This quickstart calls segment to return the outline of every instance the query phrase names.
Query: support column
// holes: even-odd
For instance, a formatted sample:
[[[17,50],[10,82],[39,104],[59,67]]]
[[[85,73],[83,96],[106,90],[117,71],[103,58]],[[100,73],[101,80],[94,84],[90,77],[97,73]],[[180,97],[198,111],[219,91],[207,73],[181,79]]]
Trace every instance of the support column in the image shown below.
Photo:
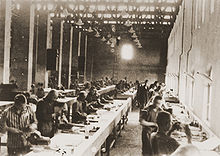
[[[81,32],[79,32],[78,43],[78,58],[80,56],[80,52],[81,40]]]
[[[2,82],[6,84],[9,83],[10,71],[10,56],[11,40],[11,22],[12,10],[11,12],[12,5],[12,1],[10,0],[6,0],[5,3],[5,14],[3,12],[3,16],[5,15],[5,27],[4,31],[1,32],[5,32],[4,37],[4,52],[3,69],[3,78]]]
[[[48,19],[48,15],[47,11],[44,11],[40,10],[40,11],[36,13],[38,14],[36,17],[36,33],[35,37],[36,43],[35,41],[36,47],[35,45],[36,49],[36,65],[35,74],[36,72],[35,79],[35,83],[43,83],[46,88],[48,87],[48,77],[46,80],[46,73],[47,75],[46,68],[46,63],[47,45],[47,31]],[[50,22],[49,25],[50,27]]]
[[[60,31],[61,25],[61,19],[56,17],[53,17],[52,20],[53,20],[52,23],[52,49],[57,50],[59,53],[60,49],[60,43],[61,39],[60,41],[61,33],[60,35],[61,29]],[[53,80],[53,85],[52,87],[57,88],[58,86],[58,80],[59,74],[58,70],[59,60],[58,60],[59,58],[57,57],[56,63],[56,67],[55,70],[50,70],[49,79]],[[52,86],[48,86],[50,87]]]
[[[81,51],[81,33],[79,30],[78,39],[78,49],[77,53],[78,55],[77,59],[78,63],[77,76],[79,79],[79,83],[81,81],[80,76],[79,63],[80,65],[79,60],[79,58],[81,54],[80,49]]]
[[[32,73],[33,53],[33,49],[34,21],[34,9],[31,2],[29,1],[14,1],[15,5],[19,4],[20,7],[15,7],[12,11],[11,35],[11,43],[10,56],[11,60],[10,65],[10,80],[14,80],[18,83],[19,90],[28,90],[32,81]]]
[[[33,69],[32,71],[33,67],[33,49],[34,33],[34,21],[35,17],[34,19],[35,13],[35,5],[33,4],[31,4],[30,11],[30,18],[29,33],[29,46],[28,61],[28,74],[27,85],[27,89],[29,90],[31,89],[32,79]]]
[[[86,79],[86,75],[87,71],[86,73],[87,68],[86,64],[87,66],[87,47],[88,37],[89,36],[85,35],[85,52],[84,56],[85,54],[84,67],[84,82],[86,82],[87,78]]]
[[[63,27],[64,21],[61,21],[60,28],[60,45],[59,58],[59,62],[58,77],[58,87],[62,86],[61,85],[61,80],[62,76],[61,78],[62,74],[61,76],[62,72],[62,59],[63,45]]]
[[[51,18],[49,13],[47,16],[47,40],[46,45],[47,49],[52,48],[52,33]]]
[[[46,45],[46,49],[51,49],[52,47],[52,32],[51,19],[50,15],[48,12],[47,19],[47,34]],[[44,76],[45,80],[45,88],[48,88],[49,75],[49,71],[46,70],[46,67],[45,69],[45,78]]]
[[[68,88],[70,88],[71,81],[72,69],[72,55],[73,41],[73,26],[71,26],[70,33],[70,44],[69,57],[69,61],[68,76]]]
[[[94,57],[94,53],[92,53],[91,67],[90,80],[91,82],[93,79],[93,71]]]

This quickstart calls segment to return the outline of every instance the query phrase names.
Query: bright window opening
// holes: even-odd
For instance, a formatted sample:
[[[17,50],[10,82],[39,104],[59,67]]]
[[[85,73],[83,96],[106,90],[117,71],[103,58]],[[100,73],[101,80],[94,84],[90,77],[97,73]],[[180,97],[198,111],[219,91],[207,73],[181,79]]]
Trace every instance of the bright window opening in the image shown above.
[[[121,58],[127,60],[131,60],[133,57],[133,49],[132,45],[128,44],[126,44],[122,46],[121,53]]]

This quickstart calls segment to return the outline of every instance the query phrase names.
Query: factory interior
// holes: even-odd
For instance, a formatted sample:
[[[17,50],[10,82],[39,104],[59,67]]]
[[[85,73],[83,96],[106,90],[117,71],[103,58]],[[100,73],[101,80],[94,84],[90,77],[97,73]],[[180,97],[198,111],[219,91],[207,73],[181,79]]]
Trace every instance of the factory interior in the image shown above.
[[[220,109],[218,98],[220,90],[220,51],[220,0],[0,0],[0,156],[7,156],[220,156],[220,124],[218,120]]]

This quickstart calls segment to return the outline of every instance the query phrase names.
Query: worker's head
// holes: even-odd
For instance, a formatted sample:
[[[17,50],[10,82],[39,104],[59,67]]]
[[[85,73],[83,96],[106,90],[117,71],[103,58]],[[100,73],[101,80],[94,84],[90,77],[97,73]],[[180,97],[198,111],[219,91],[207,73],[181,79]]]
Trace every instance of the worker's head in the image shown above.
[[[17,109],[21,110],[25,110],[27,105],[27,101],[26,97],[22,94],[19,94],[15,96],[14,101],[14,105]]]
[[[154,91],[159,93],[161,90],[161,86],[159,86],[155,89],[156,90]]]
[[[92,94],[96,93],[96,88],[93,86],[92,86],[89,91],[90,91],[91,95]]]
[[[145,87],[148,83],[148,80],[145,80]]]
[[[155,81],[154,84],[155,85],[158,87],[159,86],[159,82],[157,81]]]
[[[35,84],[32,84],[31,87],[31,89],[34,89],[35,88]]]
[[[200,153],[197,147],[194,146],[190,144],[182,146],[181,146],[170,156],[199,156],[200,154]]]
[[[57,100],[58,98],[58,92],[56,90],[52,89],[48,94],[46,97],[47,100],[51,102],[53,102]]]
[[[160,96],[156,96],[153,101],[153,105],[156,107],[161,107],[162,103],[162,97]]]
[[[160,132],[166,132],[164,133],[168,132],[171,126],[171,116],[168,112],[162,111],[163,112],[159,112],[157,117],[157,121],[156,121]]]
[[[86,97],[86,92],[85,91],[81,91],[78,96],[77,100],[80,101],[85,101]]]
[[[84,87],[85,85],[85,89],[90,89],[91,87],[91,83],[89,82],[85,82]]]

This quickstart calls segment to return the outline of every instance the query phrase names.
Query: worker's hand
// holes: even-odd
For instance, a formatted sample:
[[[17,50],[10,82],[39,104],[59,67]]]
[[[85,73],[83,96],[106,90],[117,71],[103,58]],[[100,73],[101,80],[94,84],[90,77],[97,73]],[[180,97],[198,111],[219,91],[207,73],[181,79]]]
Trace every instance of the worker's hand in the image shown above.
[[[26,132],[32,132],[36,130],[37,128],[37,124],[33,123],[34,124],[31,124],[23,130],[21,131]]]
[[[7,131],[15,134],[21,134],[24,133],[20,130],[16,128],[10,127],[9,128],[8,126]]]
[[[153,123],[152,121],[152,126],[158,128],[158,127],[157,123]]]
[[[175,122],[172,126],[170,130],[171,131],[180,130],[181,128],[181,123],[179,122]]]
[[[188,125],[185,125],[184,128],[185,133],[188,140],[188,143],[191,143],[192,136],[191,131]]]
[[[55,118],[56,117],[56,113],[53,113],[52,116],[52,118]]]

